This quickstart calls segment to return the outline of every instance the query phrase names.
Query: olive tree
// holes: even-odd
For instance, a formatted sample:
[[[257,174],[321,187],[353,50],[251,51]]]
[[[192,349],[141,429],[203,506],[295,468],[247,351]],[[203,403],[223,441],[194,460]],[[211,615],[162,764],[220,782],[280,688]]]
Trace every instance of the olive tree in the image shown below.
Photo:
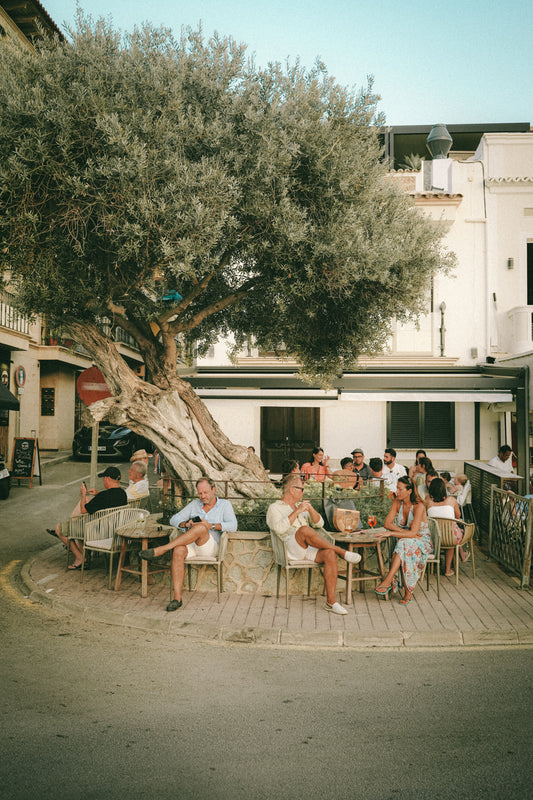
[[[169,31],[147,26],[126,35],[81,14],[67,41],[46,41],[34,54],[4,40],[0,48],[0,269],[8,271],[23,311],[45,315],[85,347],[103,373],[114,396],[93,406],[94,417],[124,424],[152,440],[177,475],[190,480],[202,474],[228,480],[245,494],[247,480],[267,477],[258,458],[229,440],[176,366],[194,344],[199,350],[230,333],[237,349],[250,335],[261,349],[279,348],[298,359],[305,374],[328,375],[353,365],[359,352],[374,353],[384,346],[392,318],[407,319],[422,308],[432,274],[450,264],[435,228],[387,178],[376,130],[381,121],[371,80],[362,90],[343,88],[330,77],[322,63],[305,70],[299,63],[258,68],[244,47],[227,38],[204,39],[201,30],[184,30],[177,41]],[[119,354],[111,335],[118,325],[136,340],[146,366],[146,381],[137,377]]]

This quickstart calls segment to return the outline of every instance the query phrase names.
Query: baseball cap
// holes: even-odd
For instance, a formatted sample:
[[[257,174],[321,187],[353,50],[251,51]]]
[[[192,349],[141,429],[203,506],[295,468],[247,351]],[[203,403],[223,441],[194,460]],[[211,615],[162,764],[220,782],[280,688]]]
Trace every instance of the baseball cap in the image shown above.
[[[121,476],[120,470],[116,467],[110,466],[103,472],[97,475],[101,478],[108,477],[114,480],[120,480]]]
[[[361,454],[364,455],[364,451],[360,448],[355,448],[355,449],[351,451],[352,456],[357,453],[357,454]]]

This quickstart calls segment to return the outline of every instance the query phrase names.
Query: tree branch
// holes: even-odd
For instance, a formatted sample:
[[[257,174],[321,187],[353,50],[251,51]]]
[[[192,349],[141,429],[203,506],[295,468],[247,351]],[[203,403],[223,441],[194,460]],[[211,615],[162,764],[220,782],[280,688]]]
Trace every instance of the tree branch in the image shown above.
[[[255,279],[250,279],[237,291],[232,293],[201,310],[190,319],[185,322],[180,324],[179,320],[169,324],[169,329],[175,334],[193,329],[203,322],[207,317],[212,315],[235,303],[240,299],[246,295],[249,289],[253,287],[255,283]]]
[[[226,267],[230,263],[232,253],[226,252],[217,267],[207,273],[201,281],[196,284],[194,289],[175,307],[168,310],[157,319],[160,325],[166,322],[174,316],[178,315],[185,311],[189,306],[207,287],[216,274]]]

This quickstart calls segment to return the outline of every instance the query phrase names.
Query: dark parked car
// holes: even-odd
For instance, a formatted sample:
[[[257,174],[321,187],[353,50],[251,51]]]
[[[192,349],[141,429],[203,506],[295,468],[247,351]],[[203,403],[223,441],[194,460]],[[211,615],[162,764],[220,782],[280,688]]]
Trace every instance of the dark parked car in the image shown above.
[[[108,423],[101,423],[99,427],[98,446],[98,459],[109,458],[126,461],[130,459],[133,453],[138,449],[144,448],[150,453],[153,449],[152,444],[126,427],[112,425]],[[75,433],[72,446],[73,458],[78,459],[89,458],[91,454],[92,438],[92,429],[88,427],[82,427]]]

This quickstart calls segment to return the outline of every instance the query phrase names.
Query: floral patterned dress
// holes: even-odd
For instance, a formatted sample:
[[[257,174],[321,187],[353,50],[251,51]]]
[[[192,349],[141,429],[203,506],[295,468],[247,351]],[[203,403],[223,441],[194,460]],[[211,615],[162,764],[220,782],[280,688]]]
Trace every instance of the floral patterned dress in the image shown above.
[[[428,557],[432,552],[432,542],[427,522],[421,522],[419,530],[420,537],[412,538],[400,538],[393,552],[399,555],[406,589],[410,592],[414,591],[415,586],[422,574]],[[403,509],[403,503],[402,503],[394,523],[401,527],[405,527]],[[409,526],[413,523],[413,509],[411,506],[406,524]]]

